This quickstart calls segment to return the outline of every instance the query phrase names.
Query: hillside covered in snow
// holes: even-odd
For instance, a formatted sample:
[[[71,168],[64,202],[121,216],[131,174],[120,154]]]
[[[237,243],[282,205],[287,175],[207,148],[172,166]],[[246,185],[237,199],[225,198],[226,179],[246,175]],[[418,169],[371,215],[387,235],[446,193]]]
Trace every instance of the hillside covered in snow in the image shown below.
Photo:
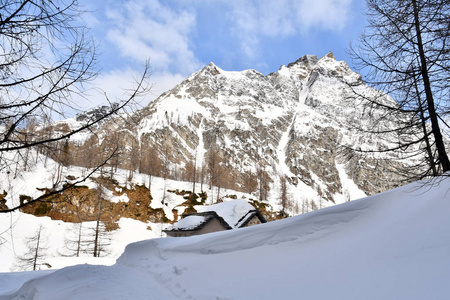
[[[174,221],[178,220],[187,209],[196,209],[200,211],[211,202],[202,200],[193,201],[194,205],[188,200],[185,194],[177,191],[192,189],[192,183],[155,177],[151,178],[151,196],[148,187],[148,176],[144,174],[137,174],[130,180],[127,170],[118,169],[112,178],[104,179],[101,171],[94,172],[89,178],[65,193],[59,193],[57,198],[53,198],[48,202],[31,204],[20,210],[5,214],[0,214],[0,272],[30,270],[30,266],[26,267],[17,266],[18,261],[28,250],[26,239],[34,236],[36,231],[42,226],[42,240],[43,254],[37,269],[56,269],[75,264],[85,263],[110,265],[118,258],[127,244],[145,239],[162,237],[166,235],[163,231]],[[0,173],[0,181],[8,192],[2,195],[2,203],[9,208],[20,204],[19,200],[38,196],[55,187],[60,187],[65,184],[74,183],[83,178],[90,170],[74,166],[62,168],[58,162],[32,151],[28,155],[35,163],[32,167],[16,176],[12,173],[4,172]],[[93,235],[95,231],[97,216],[103,228],[107,226],[108,230],[100,233],[106,238],[104,248],[98,257],[93,257]],[[249,200],[252,195],[224,189],[224,195],[231,195]],[[210,191],[206,190],[204,194],[207,200],[213,198]],[[231,198],[223,197],[223,201],[231,201]],[[102,185],[103,181],[111,184]],[[80,250],[74,252],[74,247]],[[81,245],[74,245],[79,241]],[[56,177],[60,178],[59,184]],[[200,190],[199,184],[196,190]],[[99,203],[101,208],[99,213]]]
[[[319,208],[383,191],[404,184],[403,178],[398,171],[415,164],[414,159],[421,159],[420,153],[411,154],[417,147],[411,146],[408,153],[402,150],[387,152],[381,150],[394,147],[398,137],[389,131],[397,126],[395,121],[412,116],[399,113],[389,118],[383,118],[384,111],[380,108],[368,107],[370,97],[376,97],[392,106],[396,105],[393,99],[364,84],[359,74],[351,70],[345,61],[337,61],[331,52],[322,58],[306,55],[270,74],[264,75],[255,70],[227,71],[211,63],[188,77],[145,107],[130,114],[110,118],[96,128],[92,134],[77,135],[70,140],[66,151],[72,155],[71,164],[88,168],[95,166],[95,158],[117,148],[121,151],[108,165],[112,170],[119,168],[129,170],[131,176],[136,173],[197,183],[215,192],[211,195],[215,202],[225,195],[224,188],[250,194],[257,199],[277,207],[282,194],[296,215],[301,212],[302,201]],[[58,122],[52,129],[55,133],[79,126],[76,119]],[[367,128],[386,132],[381,135],[370,134]],[[376,153],[360,153],[354,149]]]
[[[446,299],[450,291],[450,233],[449,202],[450,178],[446,177],[427,181],[417,182],[373,196],[294,217],[246,228],[186,238],[167,238],[147,240],[130,244],[113,266],[80,265],[59,270],[18,273],[0,273],[0,299],[229,299],[295,299],[300,297],[310,299],[394,299],[401,300]]]

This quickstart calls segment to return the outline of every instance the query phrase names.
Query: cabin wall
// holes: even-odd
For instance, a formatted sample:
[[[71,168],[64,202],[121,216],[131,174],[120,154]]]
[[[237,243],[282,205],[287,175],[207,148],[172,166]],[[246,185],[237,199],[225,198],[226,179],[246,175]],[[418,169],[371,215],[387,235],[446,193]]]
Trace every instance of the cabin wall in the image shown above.
[[[208,222],[203,228],[198,231],[195,232],[195,235],[203,234],[208,233],[215,232],[219,231],[226,230],[222,225],[217,219],[214,218]]]
[[[190,236],[203,234],[220,231],[226,230],[222,225],[217,219],[214,218],[208,222],[204,227],[199,230],[179,231],[173,231],[175,232],[170,231],[166,231],[166,235],[173,237],[186,237]]]

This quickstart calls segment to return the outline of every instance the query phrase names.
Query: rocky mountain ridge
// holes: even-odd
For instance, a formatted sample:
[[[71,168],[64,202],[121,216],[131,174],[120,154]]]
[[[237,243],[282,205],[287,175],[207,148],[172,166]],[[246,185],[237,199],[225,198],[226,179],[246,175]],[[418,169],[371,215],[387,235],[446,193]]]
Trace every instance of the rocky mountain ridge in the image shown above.
[[[314,202],[318,206],[326,206],[386,190],[399,183],[394,179],[400,179],[395,171],[402,153],[387,153],[368,156],[348,149],[378,149],[388,147],[388,142],[357,130],[358,124],[369,122],[370,116],[381,112],[366,109],[362,99],[354,95],[375,95],[379,92],[363,84],[360,75],[352,71],[345,62],[336,60],[331,52],[320,59],[312,55],[307,55],[286,66],[281,66],[278,71],[265,76],[255,70],[225,71],[212,63],[195,73],[148,105],[126,118],[114,118],[105,122],[93,136],[85,141],[80,147],[90,144],[103,148],[112,142],[114,132],[114,143],[119,144],[122,150],[117,166],[141,173],[202,183],[202,189],[215,187],[218,200],[221,188],[228,188],[253,194],[257,198],[276,206],[289,204],[291,208],[305,200]],[[375,125],[389,128],[393,121],[386,120]],[[387,102],[394,103],[389,97],[383,96]]]

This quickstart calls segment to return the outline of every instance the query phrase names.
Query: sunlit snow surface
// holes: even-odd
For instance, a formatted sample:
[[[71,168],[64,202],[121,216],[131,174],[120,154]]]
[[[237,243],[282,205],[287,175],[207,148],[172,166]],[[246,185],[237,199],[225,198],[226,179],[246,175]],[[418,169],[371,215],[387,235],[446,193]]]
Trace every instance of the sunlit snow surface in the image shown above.
[[[450,177],[432,185],[421,182],[408,185],[391,191],[295,217],[251,227],[186,238],[166,238],[143,241],[128,245],[114,266],[79,265],[52,272],[0,273],[0,299],[347,299],[406,299],[447,299],[450,292]]]

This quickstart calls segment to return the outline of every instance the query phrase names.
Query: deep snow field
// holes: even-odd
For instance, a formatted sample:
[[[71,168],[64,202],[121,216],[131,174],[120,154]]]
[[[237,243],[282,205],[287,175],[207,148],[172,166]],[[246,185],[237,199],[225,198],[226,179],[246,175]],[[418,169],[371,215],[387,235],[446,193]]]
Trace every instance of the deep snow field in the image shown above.
[[[156,238],[130,244],[112,266],[82,265],[68,267],[58,270],[15,273],[0,273],[0,299],[235,299],[397,299],[411,300],[418,299],[448,299],[450,292],[450,177],[438,181],[413,183],[400,188],[369,197],[282,220],[245,228],[186,238]]]

